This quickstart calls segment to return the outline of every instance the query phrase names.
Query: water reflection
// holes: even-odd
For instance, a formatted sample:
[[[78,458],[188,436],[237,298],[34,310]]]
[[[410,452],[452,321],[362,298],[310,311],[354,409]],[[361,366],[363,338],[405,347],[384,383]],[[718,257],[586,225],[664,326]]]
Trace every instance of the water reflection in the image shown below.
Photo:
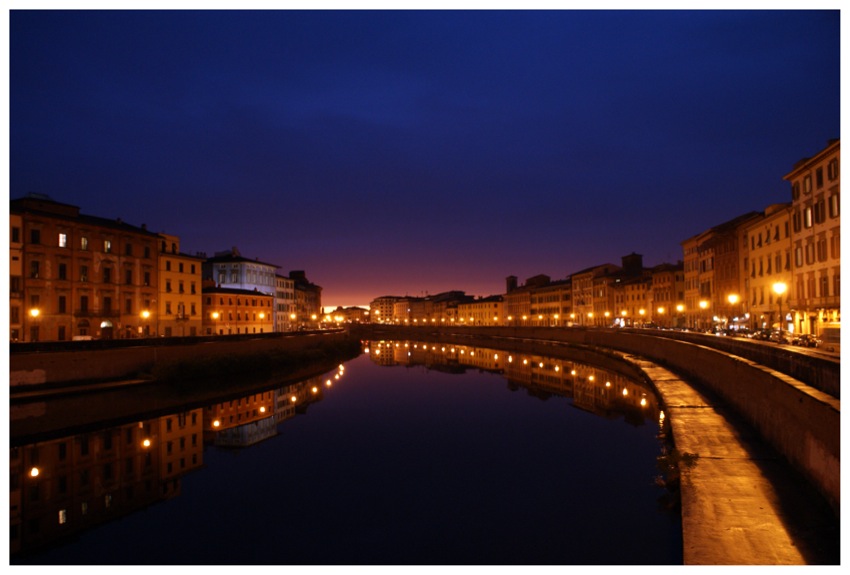
[[[664,417],[656,395],[650,385],[614,370],[566,359],[560,359],[534,353],[509,352],[467,345],[405,341],[374,341],[367,344],[366,349],[372,361],[380,366],[423,366],[428,370],[459,374],[471,369],[501,374],[506,378],[510,389],[515,390],[523,388],[530,394],[544,401],[553,395],[572,399],[572,406],[606,418],[624,417],[626,421],[634,425],[642,425],[648,420],[663,425]]]
[[[88,530],[174,497],[158,518],[176,525],[172,538],[158,534],[159,548],[145,552],[153,558],[124,557],[120,549],[105,562],[161,562],[220,563],[248,561],[289,564],[517,563],[654,563],[680,560],[679,524],[648,521],[645,494],[651,500],[660,489],[651,488],[651,468],[632,473],[652,456],[653,446],[635,448],[664,418],[651,387],[609,367],[534,353],[502,351],[466,345],[395,341],[365,342],[357,373],[334,393],[329,393],[345,373],[344,365],[323,376],[165,415],[13,448],[11,454],[11,549],[13,562],[50,561],[53,553],[87,563],[99,541],[132,540],[125,534],[167,529],[162,522],[143,523],[125,533],[117,524],[112,539],[100,529],[79,540],[82,545],[59,546]],[[209,547],[210,538],[217,536],[208,511],[198,507],[208,506],[240,528],[227,534],[232,544]],[[403,369],[447,373],[488,372],[500,377],[437,378],[397,378]],[[629,533],[638,522],[649,535],[632,533],[610,561],[608,537],[620,522]],[[635,433],[582,414],[564,419],[561,406],[567,403],[587,413],[644,427]],[[277,492],[300,492],[304,497],[287,503],[286,520],[278,522],[280,508],[263,504]],[[545,402],[555,397],[567,398],[542,405],[498,390],[498,384]],[[291,421],[327,399],[303,426]],[[182,486],[186,475],[203,467],[206,448],[207,473],[195,474]],[[618,428],[612,445],[604,428]],[[624,510],[634,501],[640,501],[634,512]],[[474,388],[475,392],[459,396],[455,391]],[[419,407],[408,411],[402,398]],[[288,465],[268,466],[270,458]],[[179,548],[166,545],[179,538]]]
[[[100,430],[10,448],[10,552],[13,556],[46,548],[73,537],[91,528],[181,494],[181,477],[203,466],[204,446],[239,448],[250,446],[276,435],[280,424],[307,410],[309,405],[321,400],[323,383],[329,387],[330,378],[315,377],[300,382],[198,408],[175,412],[165,416],[125,423]],[[329,376],[338,378],[343,371],[342,365],[338,372]]]

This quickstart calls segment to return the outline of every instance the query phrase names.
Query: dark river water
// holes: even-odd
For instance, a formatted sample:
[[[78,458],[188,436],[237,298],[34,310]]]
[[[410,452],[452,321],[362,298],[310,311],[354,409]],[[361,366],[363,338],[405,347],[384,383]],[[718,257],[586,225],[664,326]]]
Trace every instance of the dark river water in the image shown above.
[[[11,564],[173,565],[177,564],[372,565],[661,565],[682,563],[681,519],[674,497],[658,483],[664,415],[652,390],[613,371],[562,359],[466,346],[414,342],[368,342],[361,356],[318,378],[204,407],[11,449]]]

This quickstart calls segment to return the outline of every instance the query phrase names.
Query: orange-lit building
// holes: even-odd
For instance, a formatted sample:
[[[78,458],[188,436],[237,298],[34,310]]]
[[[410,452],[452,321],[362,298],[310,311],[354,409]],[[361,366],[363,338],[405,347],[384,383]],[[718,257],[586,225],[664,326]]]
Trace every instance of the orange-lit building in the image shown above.
[[[812,157],[801,159],[784,178],[791,185],[792,257],[793,278],[788,286],[788,322],[793,324],[795,331],[815,334],[834,347],[840,340],[840,139],[829,141],[827,146]]]
[[[152,310],[142,310],[142,316],[145,321],[145,332],[166,337],[181,336],[196,336],[202,334],[202,268],[203,258],[186,254],[180,252],[180,238],[174,235],[160,234],[159,245],[159,294]]]
[[[780,321],[778,308],[780,299],[773,286],[779,283],[790,287],[792,278],[791,259],[790,204],[786,203],[768,206],[761,217],[743,228],[742,243],[746,250],[746,255],[742,260],[742,288],[740,292],[729,291],[731,296],[739,296],[748,315],[748,326],[752,328],[762,328],[779,327]],[[727,311],[726,315],[738,311],[737,305],[733,306],[728,300],[718,302]],[[790,310],[786,304],[783,315]],[[788,325],[784,324],[783,329],[788,329]]]
[[[499,295],[494,295],[488,297],[476,299],[464,302],[458,304],[458,311],[459,321],[461,325],[481,326],[495,326],[504,324],[504,315],[503,296]]]
[[[269,333],[273,331],[273,296],[255,291],[220,287],[209,285],[202,288],[203,302],[203,334],[208,335],[228,335]]]
[[[11,201],[12,247],[18,259],[11,268],[12,305],[17,311],[16,336],[19,341],[71,340],[75,337],[92,337],[108,339],[137,337],[143,327],[142,310],[149,309],[157,298],[158,272],[157,234],[147,231],[146,226],[137,227],[117,219],[109,219],[81,214],[78,207],[53,201],[48,196],[32,195]]]

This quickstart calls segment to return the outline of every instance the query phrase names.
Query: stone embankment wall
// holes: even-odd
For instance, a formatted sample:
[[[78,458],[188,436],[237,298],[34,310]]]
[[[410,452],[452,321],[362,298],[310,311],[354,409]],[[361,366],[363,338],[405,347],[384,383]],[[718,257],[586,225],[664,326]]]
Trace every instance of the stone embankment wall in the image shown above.
[[[771,445],[820,490],[836,510],[840,505],[840,402],[837,398],[774,368],[714,347],[714,338],[708,336],[700,341],[656,336],[651,331],[633,330],[530,328],[464,328],[460,329],[400,328],[375,326],[374,331],[362,331],[361,337],[428,339],[439,338],[460,341],[473,339],[480,345],[498,341],[501,347],[512,342],[547,341],[612,349],[643,357],[665,366],[689,381],[705,387],[720,396],[738,413]],[[839,362],[811,362],[803,358],[812,381],[820,382],[838,380]],[[755,350],[763,357],[767,357],[769,346]],[[777,356],[791,352],[775,348]],[[796,374],[807,373],[796,367]],[[779,358],[779,365],[789,361]]]
[[[125,379],[151,372],[155,365],[164,365],[189,359],[201,361],[227,355],[261,354],[265,352],[286,351],[297,352],[321,345],[345,341],[350,337],[344,332],[317,332],[304,334],[257,338],[204,338],[201,342],[185,345],[141,345],[134,347],[120,347],[113,349],[82,349],[64,351],[13,352],[10,356],[10,384],[13,389],[19,386],[46,385],[60,386],[65,383],[85,381],[104,381]]]

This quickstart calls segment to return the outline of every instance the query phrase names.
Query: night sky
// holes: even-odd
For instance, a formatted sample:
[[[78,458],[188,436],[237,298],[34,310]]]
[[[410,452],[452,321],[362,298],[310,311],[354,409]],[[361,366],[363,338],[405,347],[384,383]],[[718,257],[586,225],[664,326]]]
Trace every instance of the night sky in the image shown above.
[[[505,292],[505,276],[549,275],[554,280],[598,263],[616,263],[633,251],[644,255],[645,266],[681,260],[681,241],[744,213],[791,199],[784,177],[799,159],[815,154],[840,133],[840,15],[838,11],[110,11],[10,11],[9,16],[9,191],[12,199],[34,192],[80,207],[84,214],[116,218],[181,237],[183,252],[212,254],[236,246],[244,256],[279,265],[282,273],[304,269],[309,279],[323,287],[323,305],[364,305],[380,295],[423,295],[456,289],[483,296]]]

